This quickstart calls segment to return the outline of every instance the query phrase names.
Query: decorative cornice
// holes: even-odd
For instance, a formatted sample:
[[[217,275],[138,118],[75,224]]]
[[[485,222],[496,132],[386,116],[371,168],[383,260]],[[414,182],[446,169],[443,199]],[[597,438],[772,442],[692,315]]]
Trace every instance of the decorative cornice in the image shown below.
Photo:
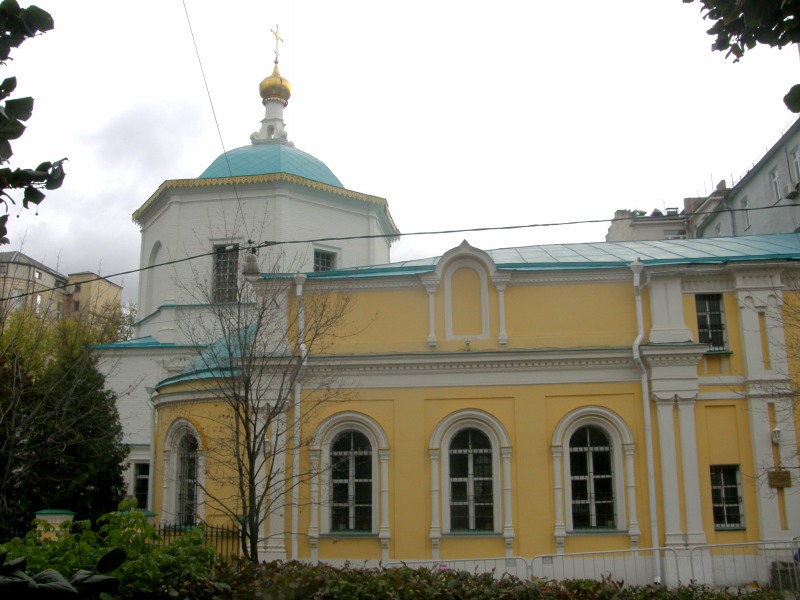
[[[291,183],[305,187],[322,191],[355,200],[378,205],[386,209],[385,215],[395,233],[399,235],[399,231],[394,223],[388,210],[388,203],[386,199],[357,192],[318,182],[295,175],[284,173],[273,173],[269,174],[216,178],[201,178],[166,180],[159,187],[138,210],[133,213],[132,220],[138,224],[141,217],[167,190],[186,188],[203,188],[281,182]]]
[[[688,343],[686,344],[650,344],[641,346],[641,352],[648,365],[653,366],[666,366],[687,365],[694,366],[701,360],[708,350],[707,344]]]

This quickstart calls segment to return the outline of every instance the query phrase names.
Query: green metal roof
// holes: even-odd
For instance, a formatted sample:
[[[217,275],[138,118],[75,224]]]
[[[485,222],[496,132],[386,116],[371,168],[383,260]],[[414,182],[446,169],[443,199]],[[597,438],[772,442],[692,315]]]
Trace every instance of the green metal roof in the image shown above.
[[[647,266],[678,264],[718,264],[735,261],[776,260],[800,260],[800,233],[675,240],[557,244],[496,249],[486,251],[498,268],[524,271],[611,268],[625,267],[637,259]],[[420,274],[433,271],[441,257],[434,257],[387,264],[313,273],[308,274],[311,279],[328,279],[362,277],[376,277]]]
[[[160,342],[151,336],[146,336],[107,344],[94,345],[93,348],[100,348],[104,349],[115,348],[141,348],[178,347],[178,345],[171,343],[164,343]]]
[[[241,147],[224,153],[215,159],[211,164],[198,178],[202,179],[260,175],[276,173],[285,173],[343,189],[342,184],[329,168],[318,159],[289,145],[277,143],[257,144]]]

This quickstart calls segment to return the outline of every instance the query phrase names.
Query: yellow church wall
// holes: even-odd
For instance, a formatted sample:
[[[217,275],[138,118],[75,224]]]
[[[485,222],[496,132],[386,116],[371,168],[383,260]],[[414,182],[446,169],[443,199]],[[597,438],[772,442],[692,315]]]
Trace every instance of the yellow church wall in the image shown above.
[[[512,450],[511,473],[513,523],[515,528],[514,554],[528,556],[556,552],[553,530],[555,519],[551,443],[555,428],[570,411],[587,406],[603,406],[613,411],[623,419],[634,435],[636,446],[635,464],[637,519],[642,530],[639,546],[649,545],[648,516],[640,394],[638,382],[603,384],[491,386],[482,387],[361,389],[350,403],[325,407],[318,415],[319,421],[344,410],[353,410],[368,416],[381,425],[389,443],[390,528],[392,532],[389,556],[424,559],[431,556],[430,530],[431,514],[429,443],[434,428],[447,417],[463,409],[477,409],[495,416],[507,430]],[[503,555],[504,546],[501,534],[444,533],[439,552],[443,559]],[[320,536],[319,555],[321,559],[380,559],[380,546],[376,535],[332,534]],[[630,539],[626,531],[570,533],[565,546],[568,553],[630,547]],[[302,508],[300,530],[306,531],[310,522],[309,510]],[[301,535],[300,556],[310,556],[309,543]],[[447,486],[443,481],[440,485],[442,500],[446,499]],[[314,425],[309,424],[303,436],[311,436]],[[308,458],[304,453],[302,470],[308,466]],[[309,498],[308,489],[304,487],[302,497]],[[502,505],[502,494],[493,501]],[[628,520],[619,516],[620,523]]]
[[[200,452],[203,454],[205,463],[203,520],[209,524],[222,525],[230,525],[232,521],[231,516],[222,509],[220,502],[230,511],[239,514],[239,501],[235,491],[235,481],[231,462],[224,457],[231,455],[224,450],[231,448],[230,408],[226,403],[200,400],[189,400],[172,403],[166,403],[158,407],[154,440],[154,460],[155,470],[152,478],[154,487],[153,511],[163,517],[165,513],[161,491],[164,487],[164,444],[170,430],[177,422],[186,421],[195,429],[199,437]]]
[[[510,285],[505,290],[505,310],[508,345],[499,345],[499,298],[495,286],[489,281],[487,299],[488,335],[480,337],[481,294],[479,277],[473,269],[460,268],[453,275],[452,294],[457,294],[459,300],[448,307],[444,286],[440,285],[434,295],[436,351],[447,352],[465,350],[464,337],[469,337],[471,351],[520,348],[612,347],[629,346],[637,336],[633,290],[629,283],[550,285],[546,286]],[[417,352],[431,350],[427,344],[429,330],[428,295],[421,283],[417,286],[398,290],[350,290],[350,307],[340,338],[332,340],[331,352],[343,354]],[[451,310],[452,334],[457,339],[448,339],[446,327],[447,310]],[[603,317],[598,319],[598,307],[611,308],[603,311]]]
[[[541,286],[510,286],[506,291],[506,310],[509,347],[546,348],[621,346],[630,346],[637,335],[633,287],[627,283],[591,284],[579,283]]]
[[[695,413],[698,436],[697,455],[698,468],[702,494],[701,512],[708,543],[739,543],[757,541],[760,537],[757,514],[757,481],[753,459],[751,445],[746,442],[750,440],[750,429],[747,411],[747,401],[743,399],[727,401],[701,401],[696,404]],[[711,465],[739,465],[741,474],[742,498],[745,528],[733,530],[715,530],[712,511],[710,469]]]

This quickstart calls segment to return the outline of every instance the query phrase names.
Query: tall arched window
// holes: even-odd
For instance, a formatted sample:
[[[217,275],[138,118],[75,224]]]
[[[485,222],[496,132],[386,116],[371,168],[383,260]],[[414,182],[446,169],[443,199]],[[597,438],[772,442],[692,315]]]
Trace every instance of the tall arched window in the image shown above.
[[[616,527],[612,449],[611,443],[605,431],[598,426],[589,425],[578,428],[571,436],[569,446],[570,477],[573,529],[590,529],[599,528],[612,529]]]
[[[449,449],[450,528],[451,531],[494,531],[494,505],[492,457],[492,447],[489,438],[478,429],[468,428],[460,431],[452,438]]]
[[[349,430],[341,433],[336,437],[330,447],[331,483],[331,517],[330,532],[349,531],[370,532],[373,526],[372,514],[373,508],[373,468],[372,447],[367,437],[361,432]]]
[[[198,469],[198,443],[196,438],[188,432],[181,437],[177,448],[176,509],[176,525],[194,525],[197,513]]]

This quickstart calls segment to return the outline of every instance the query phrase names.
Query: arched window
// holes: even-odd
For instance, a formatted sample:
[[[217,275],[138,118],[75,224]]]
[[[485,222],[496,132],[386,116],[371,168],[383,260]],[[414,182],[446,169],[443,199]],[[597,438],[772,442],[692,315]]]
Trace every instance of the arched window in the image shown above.
[[[372,517],[373,505],[373,470],[372,447],[367,437],[358,431],[349,430],[338,434],[330,447],[331,482],[330,491],[331,495],[330,532],[348,531],[371,532],[373,525]]]
[[[551,450],[554,476],[555,526],[556,552],[563,553],[566,536],[573,532],[602,531],[613,533],[627,532],[633,548],[638,545],[640,530],[636,506],[636,487],[634,461],[635,447],[631,430],[620,416],[605,407],[586,405],[571,411],[560,420],[553,434]]]
[[[572,435],[569,444],[569,452],[572,522],[574,529],[593,529],[597,528],[614,529],[616,525],[614,491],[614,474],[611,442],[603,429],[592,424],[578,428]]]
[[[176,511],[176,525],[194,525],[197,513],[198,497],[197,493],[198,487],[198,446],[197,439],[187,431],[181,438],[177,446]]]
[[[311,509],[308,532],[312,561],[318,560],[318,542],[320,535],[332,535],[338,532],[350,532],[356,536],[377,533],[383,561],[388,561],[391,535],[389,515],[389,449],[388,440],[380,424],[371,417],[354,411],[333,414],[320,423],[312,439],[309,450],[310,466],[313,475],[310,482],[311,505],[319,508]]]
[[[488,437],[478,429],[468,428],[458,432],[450,441],[449,452],[450,531],[494,531],[494,507],[492,446]]]

